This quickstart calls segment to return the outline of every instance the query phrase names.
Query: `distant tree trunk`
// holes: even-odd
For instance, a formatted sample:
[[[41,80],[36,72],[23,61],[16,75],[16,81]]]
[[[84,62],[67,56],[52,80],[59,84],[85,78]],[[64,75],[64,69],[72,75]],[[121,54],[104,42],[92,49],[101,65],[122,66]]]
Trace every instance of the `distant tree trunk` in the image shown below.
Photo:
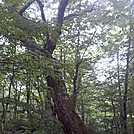
[[[4,103],[2,103],[2,109],[1,122],[1,134],[4,134],[4,127],[6,115],[6,111]],[[5,95],[5,91],[3,86],[2,96],[4,100]]]
[[[123,106],[123,114],[124,128],[124,133],[127,134],[127,103],[128,93],[128,89],[129,83],[128,85],[129,80],[128,82],[129,74],[129,70],[130,56],[130,49],[133,41],[132,40],[131,34],[130,36],[129,34],[128,39],[128,47],[127,45],[128,49],[127,47],[126,60],[126,70],[125,74],[124,87],[124,91]],[[131,5],[131,10],[130,17],[129,26],[130,24],[129,32],[130,34],[134,31],[132,30],[133,20],[134,6],[134,0],[133,1]]]
[[[80,54],[79,50],[80,40],[80,32],[78,29],[78,37],[76,49],[75,56],[75,72],[73,80],[73,95],[72,100],[74,108],[74,110],[76,106],[76,102],[78,91],[78,78],[79,72],[80,62],[81,64],[80,59]]]
[[[1,134],[4,134],[4,130],[5,118],[6,113],[4,104],[2,104],[2,110],[1,123]]]
[[[124,84],[125,90],[124,91],[123,106],[123,114],[124,128],[124,133],[127,134],[127,104],[128,90],[128,82],[129,70],[128,72],[129,66],[129,59],[130,49],[131,41],[131,37],[129,37],[129,42],[127,55],[126,62],[126,68],[125,79]]]
[[[118,120],[116,114],[116,109],[114,104],[114,100],[112,98],[111,100],[113,112],[113,116],[114,114],[113,118],[111,130],[111,134],[113,133],[113,125],[115,128],[115,134],[118,134],[119,129],[118,124]]]
[[[14,101],[16,102],[17,101],[17,82],[15,82],[13,86],[14,86],[14,91],[15,89],[14,94]],[[17,116],[17,103],[16,103],[14,105],[14,120],[16,120]]]
[[[84,123],[85,117],[84,104],[83,98],[81,98],[81,116]]]
[[[2,109],[1,122],[1,134],[2,134],[6,133],[4,131],[4,125],[5,123],[7,110],[8,110],[9,103],[8,101],[5,105],[3,101],[2,105]],[[10,82],[8,90],[8,99],[10,99],[11,95],[11,88],[13,83],[14,75],[15,71],[14,70],[15,64],[13,64],[12,71],[13,74],[11,78],[10,77]],[[4,88],[6,87],[3,87],[2,96],[3,99],[5,99],[5,89]],[[5,85],[7,84],[6,82]]]
[[[117,73],[118,77],[117,75],[118,79],[118,89],[119,97],[119,101],[120,107],[119,105],[120,109],[120,124],[121,126],[120,130],[124,129],[123,128],[123,106],[122,93],[121,87],[120,76],[120,64],[119,60],[120,62],[119,55],[119,51],[118,49],[117,56]]]
[[[27,76],[26,89],[26,101],[28,105],[30,102],[30,78],[28,70],[27,71]],[[30,112],[27,108],[26,110],[28,115],[29,115]]]

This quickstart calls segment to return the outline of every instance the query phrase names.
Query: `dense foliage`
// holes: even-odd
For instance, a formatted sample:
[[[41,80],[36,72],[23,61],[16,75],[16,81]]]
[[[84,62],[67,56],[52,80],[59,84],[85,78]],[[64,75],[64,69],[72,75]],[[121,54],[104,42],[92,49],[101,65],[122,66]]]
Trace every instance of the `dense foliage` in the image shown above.
[[[89,134],[134,134],[134,48],[134,1],[128,0],[98,0],[94,2],[87,0],[53,0],[49,1],[43,0],[1,0],[0,3],[0,104],[0,117],[1,126],[0,128],[1,134],[51,134],[80,134],[85,134],[89,132]],[[79,125],[82,126],[79,130]]]

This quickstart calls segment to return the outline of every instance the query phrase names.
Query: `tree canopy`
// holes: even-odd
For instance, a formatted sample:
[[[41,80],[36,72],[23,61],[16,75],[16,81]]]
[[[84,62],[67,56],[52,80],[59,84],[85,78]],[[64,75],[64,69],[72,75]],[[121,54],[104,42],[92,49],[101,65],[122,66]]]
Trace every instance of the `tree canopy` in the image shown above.
[[[130,0],[98,0],[94,1],[86,0],[15,0],[1,0],[0,3],[0,105],[0,120],[1,126],[0,128],[1,134],[57,134],[134,134],[134,59],[134,1]]]

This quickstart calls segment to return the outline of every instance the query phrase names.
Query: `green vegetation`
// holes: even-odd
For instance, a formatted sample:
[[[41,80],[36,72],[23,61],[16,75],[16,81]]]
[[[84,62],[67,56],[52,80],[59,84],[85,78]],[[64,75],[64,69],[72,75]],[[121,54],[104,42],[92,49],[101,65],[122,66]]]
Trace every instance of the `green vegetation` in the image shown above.
[[[94,2],[87,0],[53,0],[49,1],[45,0],[1,0],[0,3],[0,125],[0,133],[3,134],[85,134],[134,134],[134,1],[130,0],[98,0]]]

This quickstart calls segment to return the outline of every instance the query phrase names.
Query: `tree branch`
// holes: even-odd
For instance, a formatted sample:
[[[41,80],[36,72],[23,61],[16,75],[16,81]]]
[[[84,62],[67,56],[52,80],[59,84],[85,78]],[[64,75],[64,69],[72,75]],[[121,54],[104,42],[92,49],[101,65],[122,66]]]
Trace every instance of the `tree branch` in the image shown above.
[[[46,20],[43,8],[44,6],[40,0],[36,0],[39,5],[41,13],[42,20],[45,22]]]
[[[100,0],[98,0],[94,2],[91,7],[89,7],[79,12],[70,14],[65,17],[64,16],[64,20],[66,20],[72,17],[78,16],[82,13],[85,12],[86,13],[90,13],[95,10],[98,10],[98,7],[95,7],[97,2]]]
[[[63,23],[64,17],[64,15],[65,9],[68,4],[68,1],[70,0],[61,0],[61,1],[58,8],[58,15],[57,20],[56,31],[60,36],[61,32],[61,28]]]
[[[64,20],[66,20],[72,17],[79,16],[81,14],[79,13],[73,13],[71,14],[70,14],[64,17]]]
[[[25,11],[35,0],[32,0],[28,1],[19,11],[19,13],[22,17],[22,15]]]
[[[44,46],[45,51],[46,49],[51,55],[56,47],[56,44],[59,37],[61,33],[61,30],[63,22],[64,14],[67,4],[68,6],[68,1],[70,0],[61,0],[61,1],[58,8],[58,14],[57,21],[56,25],[55,30],[56,33],[54,37],[49,37],[49,34],[47,34],[47,42]]]

